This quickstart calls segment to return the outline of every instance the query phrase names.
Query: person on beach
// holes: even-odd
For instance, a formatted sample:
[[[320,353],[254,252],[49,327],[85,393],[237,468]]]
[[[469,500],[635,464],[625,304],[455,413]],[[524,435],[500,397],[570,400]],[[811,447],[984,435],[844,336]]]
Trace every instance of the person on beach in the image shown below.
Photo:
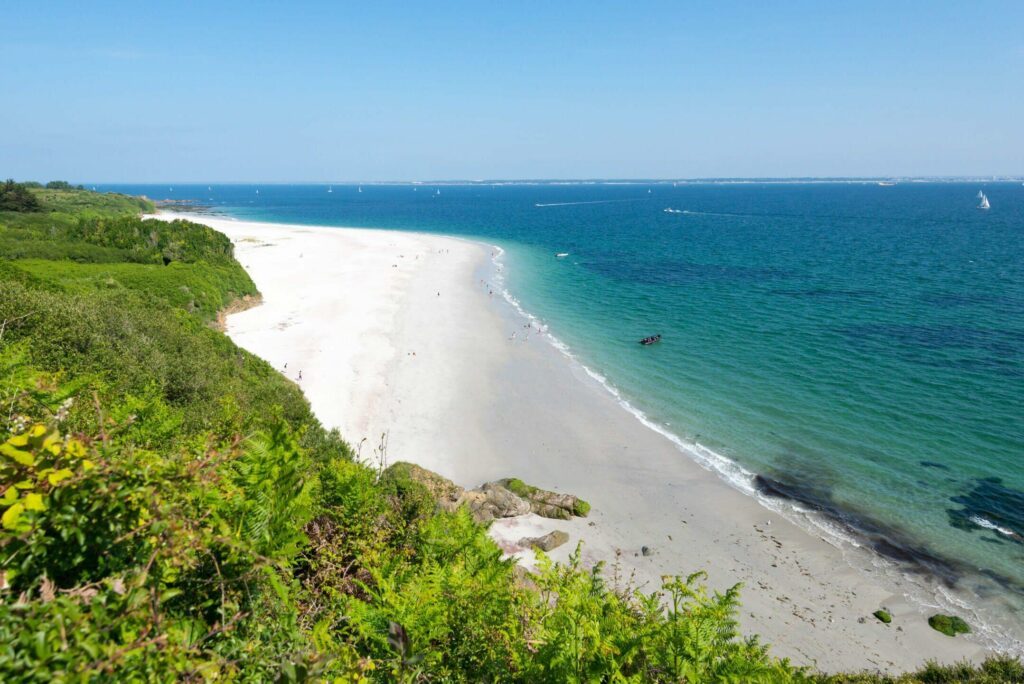
[[[300,370],[298,374],[298,381],[302,382],[302,371]]]

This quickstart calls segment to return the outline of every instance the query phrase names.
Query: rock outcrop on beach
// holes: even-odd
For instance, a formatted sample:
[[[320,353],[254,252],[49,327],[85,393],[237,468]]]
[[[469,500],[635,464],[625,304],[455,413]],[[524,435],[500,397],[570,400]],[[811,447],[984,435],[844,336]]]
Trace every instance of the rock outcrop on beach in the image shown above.
[[[527,514],[531,511],[530,503],[526,501],[499,483],[486,483],[477,489],[465,492],[460,503],[468,506],[470,510],[478,521],[487,521],[499,518],[514,517]]]
[[[554,549],[566,543],[569,539],[568,533],[560,530],[555,530],[540,537],[525,537],[519,540],[519,545],[525,548],[535,548],[545,552],[549,552]]]
[[[527,484],[518,479],[511,478],[485,483],[476,489],[466,490],[434,472],[408,462],[398,462],[389,467],[386,472],[391,476],[401,473],[402,477],[410,479],[423,485],[437,501],[442,509],[452,511],[465,505],[477,521],[482,522],[534,513],[543,517],[566,520],[574,516],[585,517],[591,508],[588,503],[576,496],[544,490]]]
[[[521,480],[513,478],[498,481],[499,483],[529,502],[532,512],[543,517],[567,520],[574,516],[584,517],[589,513],[590,507],[588,503],[571,494],[563,494],[540,489],[527,484]]]

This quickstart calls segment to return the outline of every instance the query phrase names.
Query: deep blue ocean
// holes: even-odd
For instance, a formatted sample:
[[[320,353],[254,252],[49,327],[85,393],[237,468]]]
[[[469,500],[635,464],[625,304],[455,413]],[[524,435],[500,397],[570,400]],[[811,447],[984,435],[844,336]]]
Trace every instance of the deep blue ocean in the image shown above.
[[[1018,183],[906,183],[884,188],[875,183],[738,184],[394,185],[328,185],[99,186],[158,199],[193,199],[239,219],[412,230],[483,238],[506,249],[507,289],[580,359],[658,425],[758,473],[761,491],[788,496],[858,530],[880,551],[950,573],[981,573],[1015,593],[1024,588],[1024,187]],[[661,343],[645,348],[636,341],[657,332]],[[979,189],[989,195],[991,210],[977,209]]]

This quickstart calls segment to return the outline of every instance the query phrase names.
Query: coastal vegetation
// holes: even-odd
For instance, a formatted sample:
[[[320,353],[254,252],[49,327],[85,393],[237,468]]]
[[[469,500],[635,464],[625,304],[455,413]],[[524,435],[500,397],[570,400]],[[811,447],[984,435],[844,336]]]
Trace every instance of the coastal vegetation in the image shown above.
[[[954,637],[958,634],[963,634],[970,633],[970,628],[964,620],[956,616],[952,616],[940,614],[932,615],[928,620],[928,624],[934,629],[950,637]]]
[[[258,293],[222,234],[192,222],[144,220],[138,214],[154,209],[148,200],[62,187],[33,187],[9,182],[1,196],[18,198],[0,208],[0,681],[205,680],[297,681],[720,682],[1024,682],[1024,669],[1012,658],[993,659],[981,665],[930,666],[912,676],[821,675],[776,658],[755,638],[741,637],[736,620],[741,588],[709,593],[701,573],[667,579],[659,590],[647,593],[609,579],[602,569],[583,567],[578,552],[560,566],[541,558],[540,572],[526,577],[501,552],[466,505],[440,505],[457,494],[439,479],[424,481],[410,465],[360,462],[339,434],[320,425],[298,387],[212,327],[219,309]],[[590,506],[581,500],[554,501],[543,491],[512,478],[500,485],[534,505],[586,516]]]

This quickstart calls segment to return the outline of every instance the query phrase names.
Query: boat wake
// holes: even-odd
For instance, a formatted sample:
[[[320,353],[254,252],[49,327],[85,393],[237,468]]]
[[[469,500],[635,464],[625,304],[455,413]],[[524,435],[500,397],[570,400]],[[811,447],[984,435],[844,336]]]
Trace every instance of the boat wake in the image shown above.
[[[613,203],[634,202],[643,201],[647,198],[641,199],[629,199],[607,200],[584,201],[568,202],[546,203],[537,203],[533,206],[540,208],[550,207],[571,206],[578,205],[601,204]]]

